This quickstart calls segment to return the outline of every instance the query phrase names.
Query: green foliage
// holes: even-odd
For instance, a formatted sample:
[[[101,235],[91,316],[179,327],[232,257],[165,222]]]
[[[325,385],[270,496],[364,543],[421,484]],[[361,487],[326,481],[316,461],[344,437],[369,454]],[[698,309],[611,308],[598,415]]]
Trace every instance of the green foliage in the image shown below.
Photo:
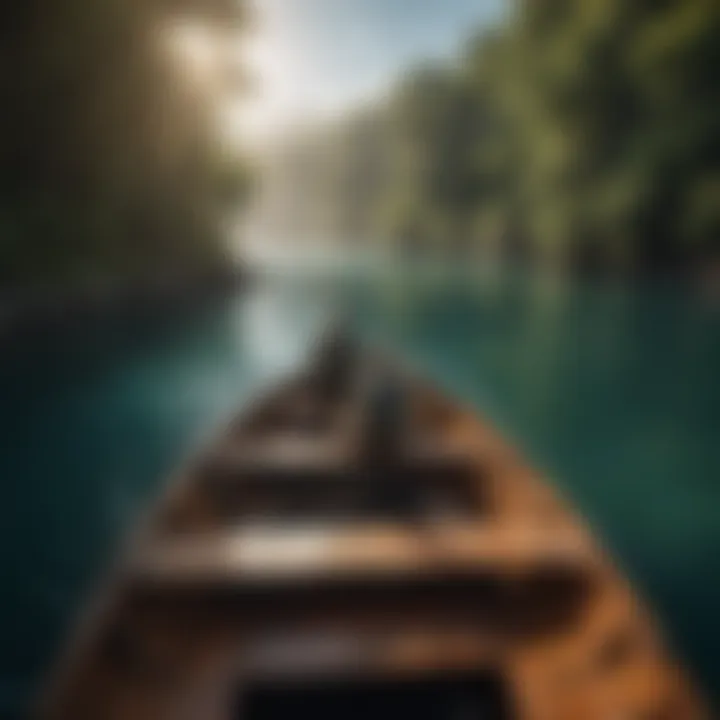
[[[341,219],[354,214],[353,223],[338,222],[333,230],[338,237],[351,237],[360,223],[371,236],[389,238],[410,249],[430,246],[454,252],[517,254],[565,266],[627,270],[696,268],[701,263],[718,260],[720,151],[720,4],[715,0],[666,0],[662,2],[615,0],[523,0],[503,25],[475,37],[452,66],[420,68],[402,81],[385,105],[364,121],[366,132],[359,136],[351,123],[320,147],[320,152],[342,159],[345,183],[332,173],[317,183],[311,202],[326,202]],[[359,165],[374,154],[382,157],[380,178],[359,172]],[[306,186],[296,190],[303,198]]]

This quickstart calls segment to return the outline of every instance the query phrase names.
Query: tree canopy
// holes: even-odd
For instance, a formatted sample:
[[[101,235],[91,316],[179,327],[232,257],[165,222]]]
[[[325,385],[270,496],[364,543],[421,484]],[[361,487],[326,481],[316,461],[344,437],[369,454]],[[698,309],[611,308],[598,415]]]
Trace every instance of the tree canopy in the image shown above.
[[[715,75],[720,63],[720,4],[715,0],[675,0],[627,2],[623,0],[521,0],[503,23],[472,38],[454,63],[417,68],[400,82],[386,102],[371,110],[364,110],[310,145],[306,141],[302,182],[294,187],[297,207],[325,207],[324,216],[334,218],[323,230],[339,238],[372,237],[393,243],[445,252],[509,254],[562,266],[622,270],[686,270],[720,258],[720,86]],[[291,155],[283,157],[286,168],[293,163]],[[297,227],[290,215],[287,226]]]

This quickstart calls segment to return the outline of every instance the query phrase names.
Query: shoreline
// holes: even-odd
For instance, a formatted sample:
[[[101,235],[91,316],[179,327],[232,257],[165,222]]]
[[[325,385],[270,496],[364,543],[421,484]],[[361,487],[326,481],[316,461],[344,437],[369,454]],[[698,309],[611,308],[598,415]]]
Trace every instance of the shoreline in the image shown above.
[[[165,317],[169,311],[180,310],[221,297],[241,289],[249,282],[251,273],[244,267],[233,267],[217,271],[180,276],[66,286],[49,286],[0,291],[0,346],[29,337],[70,330],[107,319],[118,320],[139,318],[152,319],[156,316]]]

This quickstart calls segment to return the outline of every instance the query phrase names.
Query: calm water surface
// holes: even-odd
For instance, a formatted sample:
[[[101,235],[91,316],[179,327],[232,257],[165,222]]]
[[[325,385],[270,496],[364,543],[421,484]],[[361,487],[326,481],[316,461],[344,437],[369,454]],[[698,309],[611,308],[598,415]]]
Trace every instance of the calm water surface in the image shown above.
[[[3,593],[0,597],[0,717],[22,714],[88,592],[119,548],[123,535],[157,492],[166,472],[239,404],[302,359],[330,310],[343,309],[365,336],[387,344],[414,361],[451,392],[483,411],[572,497],[655,608],[678,651],[714,696],[720,686],[720,453],[720,324],[716,310],[664,287],[626,288],[616,285],[562,285],[519,278],[501,281],[445,271],[402,278],[388,272],[361,277],[320,274],[291,279],[278,275],[243,294],[159,325],[147,320],[77,331],[6,351],[0,363],[0,545]]]

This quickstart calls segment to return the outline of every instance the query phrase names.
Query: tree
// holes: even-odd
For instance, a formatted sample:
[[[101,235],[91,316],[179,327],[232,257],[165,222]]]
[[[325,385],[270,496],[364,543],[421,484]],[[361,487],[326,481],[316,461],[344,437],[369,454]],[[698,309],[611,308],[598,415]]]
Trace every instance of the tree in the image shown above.
[[[219,38],[243,21],[242,6],[223,0],[99,0],[90,4],[81,0],[59,0],[49,3],[31,0],[7,5],[0,13],[0,43],[5,61],[0,79],[0,102],[3,108],[0,144],[0,283],[7,285],[82,282],[89,277],[128,277],[222,262],[224,254],[216,202],[218,148],[212,118],[167,45],[167,35],[178,22],[202,24]]]

